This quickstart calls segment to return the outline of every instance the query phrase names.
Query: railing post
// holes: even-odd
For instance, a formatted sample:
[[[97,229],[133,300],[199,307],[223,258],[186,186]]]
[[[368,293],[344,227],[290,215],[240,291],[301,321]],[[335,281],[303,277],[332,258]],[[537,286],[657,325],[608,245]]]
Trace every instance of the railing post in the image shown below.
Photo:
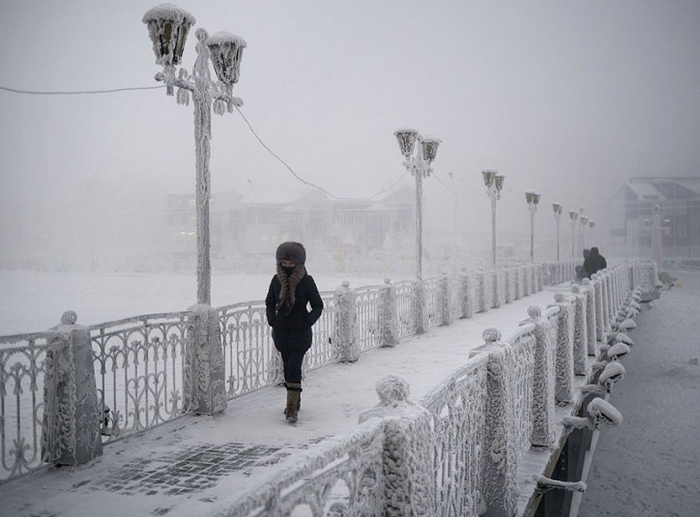
[[[575,302],[568,301],[562,292],[555,294],[555,303],[549,306],[556,306],[560,308],[557,320],[557,338],[555,357],[556,373],[555,400],[558,405],[563,405],[571,403],[573,399],[574,367],[573,362],[574,323],[575,321]]]
[[[572,292],[576,299],[575,301],[574,322],[573,361],[574,375],[581,376],[585,376],[587,372],[586,359],[588,343],[587,333],[586,310],[586,296],[582,293],[579,285],[574,284],[572,287]]]
[[[486,298],[485,279],[485,275],[482,269],[477,270],[477,286],[479,302],[478,308],[478,312],[484,312],[488,309],[487,307]]]
[[[224,411],[227,407],[227,399],[225,385],[225,375],[220,324],[217,310],[206,304],[198,304],[189,308],[192,312],[190,338],[188,342],[188,353],[185,358],[184,387],[184,398],[189,402],[185,405],[195,414],[211,415]]]
[[[76,466],[89,462],[103,453],[100,435],[100,425],[103,414],[102,406],[97,394],[93,357],[89,329],[75,324],[78,315],[72,311],[67,311],[62,315],[61,324],[52,329],[56,334],[50,340],[46,355],[46,370],[44,382],[44,410],[41,443],[43,460],[54,465]],[[18,449],[14,454],[23,454]]]
[[[473,301],[470,292],[470,281],[469,276],[466,270],[462,269],[460,276],[460,280],[461,294],[460,298],[461,304],[461,318],[471,318],[473,315]]]
[[[509,268],[503,268],[502,271],[503,271],[505,287],[505,304],[509,304],[513,301],[511,291],[511,283],[510,272]]]
[[[385,484],[384,489],[384,508],[375,509],[379,515],[402,517],[435,517],[435,483],[427,466],[432,464],[433,435],[431,429],[431,415],[426,409],[409,400],[409,384],[400,377],[391,375],[378,382],[376,388],[380,401],[376,407],[361,414],[359,421],[362,422],[374,417],[383,419],[384,425],[384,437],[382,459]]]
[[[500,291],[499,287],[500,285],[498,272],[495,268],[491,272],[493,281],[492,282],[492,288],[493,294],[492,307],[497,308],[501,306],[502,302],[500,298]]]
[[[482,451],[482,496],[487,511],[481,515],[489,517],[511,517],[515,515],[518,495],[517,481],[518,457],[513,421],[515,410],[513,398],[515,394],[510,370],[512,361],[512,351],[509,345],[501,341],[501,334],[497,329],[487,328],[483,334],[485,344],[471,351],[470,357],[483,353],[487,353],[486,405],[484,427],[484,447]]]
[[[548,447],[554,442],[553,425],[553,417],[555,397],[555,391],[553,383],[555,375],[554,350],[556,343],[550,342],[550,336],[548,330],[548,322],[543,318],[539,307],[533,305],[527,308],[529,319],[524,321],[519,325],[534,324],[536,341],[534,357],[533,387],[532,394],[532,432],[530,438],[531,444],[536,447]]]
[[[412,299],[413,303],[413,313],[415,334],[418,335],[423,334],[427,328],[426,296],[425,283],[421,280],[416,280],[413,284],[413,295]]]
[[[582,283],[586,297],[586,315],[587,337],[587,356],[596,356],[596,337],[597,333],[596,326],[597,303],[594,284],[587,278],[585,278]]]
[[[391,284],[391,280],[387,278],[385,284],[380,292],[379,324],[380,326],[380,347],[392,347],[399,343],[399,326],[397,308],[396,288]]]
[[[595,337],[598,342],[604,342],[605,338],[605,334],[603,314],[604,314],[602,282],[598,274],[593,274],[591,278],[594,287],[595,299],[595,318],[596,330]]]
[[[442,326],[446,326],[452,324],[451,298],[449,288],[449,283],[447,274],[443,272],[440,276],[439,281],[439,294],[438,298],[440,315],[441,315],[440,321]]]
[[[522,279],[520,273],[520,266],[513,266],[514,274],[514,284],[515,289],[514,290],[515,294],[514,299],[518,300],[523,296],[522,289]]]
[[[334,339],[338,352],[338,362],[356,362],[360,357],[360,343],[357,336],[358,332],[356,298],[355,292],[349,286],[349,282],[345,280],[335,294],[336,309],[334,331]]]

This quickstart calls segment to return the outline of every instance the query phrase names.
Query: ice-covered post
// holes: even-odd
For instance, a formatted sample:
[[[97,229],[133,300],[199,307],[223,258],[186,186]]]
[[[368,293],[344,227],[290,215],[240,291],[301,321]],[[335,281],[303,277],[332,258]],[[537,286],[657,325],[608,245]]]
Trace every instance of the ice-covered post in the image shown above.
[[[591,277],[592,284],[594,288],[595,298],[595,318],[596,330],[595,337],[598,342],[604,342],[605,340],[604,315],[603,294],[603,288],[601,279],[598,274],[593,274]]]
[[[470,291],[470,281],[469,276],[466,270],[462,269],[459,280],[460,280],[460,289],[461,294],[460,298],[461,304],[461,318],[471,318],[473,315],[473,303]]]
[[[482,177],[486,188],[487,194],[491,202],[491,248],[492,268],[496,270],[497,258],[496,233],[496,203],[500,198],[504,183],[505,176],[498,174],[498,172],[494,170],[484,170],[482,173]]]
[[[224,411],[227,407],[227,401],[225,385],[225,369],[223,355],[220,324],[217,310],[205,304],[198,304],[191,307],[192,315],[190,319],[190,339],[188,339],[188,350],[185,361],[185,371],[184,396],[187,401],[186,407],[196,414],[212,415]]]
[[[562,292],[555,294],[555,303],[548,307],[559,306],[559,311],[557,321],[557,330],[555,360],[556,373],[555,396],[555,400],[558,405],[563,405],[571,403],[573,399],[574,367],[573,354],[574,331],[575,317],[575,308],[574,303],[569,302]]]
[[[414,333],[418,335],[424,333],[427,328],[427,314],[425,309],[426,299],[426,291],[424,282],[422,280],[413,282],[412,311],[414,323]]]
[[[440,276],[439,281],[439,295],[438,297],[441,317],[440,320],[442,326],[450,325],[452,322],[451,299],[450,295],[449,282],[447,274],[443,272]]]
[[[510,304],[513,300],[513,288],[511,280],[511,274],[512,268],[505,268],[501,271],[503,271],[505,286],[505,303]]]
[[[522,279],[519,266],[513,266],[514,276],[514,299],[519,300],[523,295],[522,283]]]
[[[581,376],[585,376],[587,372],[586,360],[588,344],[586,313],[586,295],[581,293],[581,289],[579,285],[574,284],[572,287],[572,292],[575,297],[574,308],[575,306],[574,315],[573,354],[573,361],[574,375]]]
[[[586,249],[586,241],[585,232],[588,225],[589,217],[583,214],[585,208],[581,207],[579,211],[579,249],[580,253],[583,253],[583,250]]]
[[[658,267],[662,267],[662,242],[661,233],[662,227],[660,209],[659,205],[655,205],[651,224],[651,257]]]
[[[477,289],[479,301],[478,308],[478,312],[485,312],[488,308],[487,309],[486,299],[485,278],[485,274],[481,268],[477,272]]]
[[[517,480],[518,458],[514,425],[515,411],[514,402],[515,392],[510,372],[513,359],[511,347],[502,341],[500,331],[494,328],[487,328],[483,334],[485,344],[471,351],[470,358],[479,354],[487,354],[486,405],[484,427],[484,447],[482,451],[482,497],[487,511],[481,515],[492,517],[511,517],[515,515],[518,493]]]
[[[78,466],[92,460],[102,454],[102,444],[100,436],[100,424],[103,417],[103,408],[97,394],[93,357],[89,329],[76,324],[77,314],[72,311],[66,311],[61,318],[61,324],[51,329],[55,334],[50,340],[47,348],[45,365],[43,426],[41,440],[43,460],[54,465]],[[20,455],[24,451],[17,449],[14,454]]]
[[[432,458],[433,438],[430,413],[424,408],[409,399],[409,385],[405,380],[397,376],[390,375],[377,383],[376,389],[380,402],[376,407],[361,414],[359,421],[363,422],[374,417],[384,420],[384,437],[382,458],[385,487],[384,488],[383,508],[376,509],[379,515],[394,517],[433,517],[435,505],[435,488]]]
[[[349,282],[345,280],[335,294],[335,301],[336,309],[334,331],[334,341],[338,350],[338,362],[356,362],[360,357],[360,344],[358,338],[356,295],[354,291],[349,287]]]
[[[394,134],[399,144],[401,152],[404,158],[404,166],[415,177],[416,191],[416,279],[422,282],[422,211],[423,207],[422,198],[423,191],[422,182],[423,178],[429,176],[432,172],[431,165],[435,158],[441,140],[433,138],[424,138],[414,129],[407,128],[395,131]],[[420,145],[418,149],[415,144],[418,142]]]
[[[532,190],[530,191],[526,191],[525,193],[528,210],[530,213],[530,262],[534,264],[534,232],[535,214],[537,210],[537,206],[540,200],[540,193],[536,191]]]
[[[577,259],[576,252],[576,222],[578,218],[578,212],[574,210],[570,210],[569,213],[571,224],[572,233],[571,244],[571,256],[572,260]]]
[[[242,106],[242,100],[231,96],[233,85],[238,82],[241,58],[246,43],[242,38],[226,32],[218,32],[210,37],[205,29],[201,28],[196,31],[197,43],[195,47],[197,53],[192,76],[182,67],[176,77],[176,67],[181,61],[188,33],[197,20],[189,12],[169,4],[162,4],[147,11],[141,20],[147,25],[156,58],[156,63],[164,67],[163,72],[156,75],[156,80],[165,82],[167,95],[173,95],[174,87],[178,87],[177,104],[189,105],[189,93],[193,96],[194,114],[196,182],[195,191],[197,251],[197,303],[207,305],[211,303],[210,231],[209,224],[210,175],[209,171],[212,103],[215,113],[222,115],[225,111],[232,112],[234,106]],[[210,59],[220,82],[212,82],[209,67]]]
[[[493,294],[492,307],[497,308],[501,306],[502,301],[500,295],[500,284],[498,271],[494,269],[491,273],[492,277],[492,290]]]
[[[557,250],[556,261],[558,266],[561,260],[560,255],[560,223],[562,212],[563,207],[561,203],[556,202],[552,203],[554,217],[556,221],[556,232]]]
[[[596,336],[597,338],[596,324],[597,304],[595,291],[595,287],[588,278],[585,278],[582,283],[586,297],[586,301],[587,351],[587,356],[595,356]]]
[[[536,340],[534,358],[534,367],[532,391],[532,431],[530,439],[532,445],[538,447],[547,447],[554,442],[553,425],[553,417],[555,398],[555,389],[554,350],[556,343],[552,342],[556,337],[556,328],[550,336],[548,321],[542,317],[540,308],[534,305],[527,308],[529,318],[521,323],[521,325],[534,324],[534,334]]]
[[[392,347],[399,343],[399,326],[397,308],[396,288],[391,284],[391,280],[387,278],[385,284],[380,292],[380,304],[379,315],[380,335],[380,346],[385,347]]]

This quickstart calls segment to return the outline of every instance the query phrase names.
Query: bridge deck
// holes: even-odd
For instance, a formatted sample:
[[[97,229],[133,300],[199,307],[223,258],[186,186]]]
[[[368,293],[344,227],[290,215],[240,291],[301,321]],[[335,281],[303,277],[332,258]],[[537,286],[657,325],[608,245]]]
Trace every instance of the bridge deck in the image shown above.
[[[36,516],[77,517],[97,515],[114,516],[181,516],[202,515],[214,508],[215,503],[257,483],[279,466],[294,459],[328,437],[343,434],[356,424],[360,413],[376,405],[378,401],[374,388],[377,381],[391,373],[402,377],[411,385],[411,398],[416,401],[468,358],[469,350],[483,344],[482,333],[486,327],[497,327],[506,339],[516,331],[519,322],[527,318],[526,307],[536,304],[543,309],[554,300],[554,292],[568,291],[568,285],[561,284],[468,319],[459,320],[450,326],[431,329],[426,334],[402,342],[394,348],[377,349],[364,353],[356,364],[335,364],[309,373],[304,383],[303,401],[298,424],[291,425],[285,421],[282,412],[286,394],[281,386],[266,388],[230,401],[226,413],[216,416],[187,416],[139,436],[128,438],[107,446],[102,457],[84,467],[46,470],[0,487],[0,516]],[[525,455],[521,477],[530,481],[534,472],[542,472],[552,451]],[[524,492],[520,506],[530,495]]]

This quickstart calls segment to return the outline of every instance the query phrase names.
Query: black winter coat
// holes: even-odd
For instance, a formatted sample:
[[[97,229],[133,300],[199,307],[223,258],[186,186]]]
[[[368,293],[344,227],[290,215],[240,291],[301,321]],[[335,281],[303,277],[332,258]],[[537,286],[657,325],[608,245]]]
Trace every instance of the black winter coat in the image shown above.
[[[324,305],[314,280],[310,275],[306,274],[298,283],[295,290],[295,302],[289,313],[284,306],[278,311],[276,307],[278,303],[282,285],[277,275],[272,278],[266,299],[266,314],[268,323],[273,329],[273,337],[278,338],[286,334],[293,334],[309,331],[321,315]],[[311,310],[307,310],[307,305],[311,305]]]
[[[587,274],[588,278],[599,271],[607,267],[607,263],[605,258],[601,255],[593,248],[588,256],[584,261],[583,266]]]

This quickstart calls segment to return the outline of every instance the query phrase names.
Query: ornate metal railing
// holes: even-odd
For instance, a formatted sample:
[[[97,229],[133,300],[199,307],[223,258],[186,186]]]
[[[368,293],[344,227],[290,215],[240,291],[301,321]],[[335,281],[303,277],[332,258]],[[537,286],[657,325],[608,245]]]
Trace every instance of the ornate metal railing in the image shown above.
[[[526,325],[516,332],[509,340],[512,350],[509,372],[510,382],[514,390],[514,422],[517,450],[523,450],[528,445],[532,431],[531,409],[533,396],[532,391],[535,364],[534,360],[536,341],[534,325]]]
[[[41,467],[43,463],[41,440],[43,425],[43,388],[47,365],[47,350],[51,348],[51,341],[55,333],[45,332],[0,337],[0,460],[2,468],[0,470],[0,483],[12,478],[18,477]]]
[[[434,436],[433,455],[433,471],[435,483],[435,515],[447,516],[454,515],[456,511],[461,515],[478,515],[480,503],[479,493],[482,483],[482,452],[484,448],[484,431],[487,383],[486,354],[470,360],[422,398],[421,403],[430,413],[433,421]]]
[[[110,441],[149,429],[179,417],[188,412],[186,390],[191,389],[192,380],[185,375],[188,350],[187,344],[193,323],[189,312],[170,313],[146,315],[90,326],[89,330],[95,364],[97,390],[103,412],[103,441]]]
[[[334,326],[337,310],[335,292],[324,292],[320,294],[324,303],[324,309],[321,316],[313,328],[313,345],[305,357],[303,371],[306,372],[336,362],[338,358],[337,348],[332,340],[334,330]]]
[[[258,517],[292,515],[356,515],[375,515],[382,506],[385,483],[383,469],[384,426],[381,420],[374,418],[356,427],[350,434],[327,439],[315,447],[313,456],[308,455],[302,460],[291,461],[257,483],[255,487],[236,497],[229,506],[225,500],[220,505],[228,517]]]
[[[227,398],[231,399],[235,397],[282,381],[279,357],[275,350],[266,316],[265,302],[249,302],[230,305],[218,308],[220,328],[222,333],[222,341],[227,391]]]
[[[367,286],[355,290],[358,333],[358,337],[361,351],[363,352],[379,346],[381,337],[380,314],[380,294],[383,286]]]
[[[414,311],[413,307],[414,293],[415,286],[413,282],[404,281],[395,284],[397,305],[397,314],[399,325],[399,338],[401,338],[412,335],[415,331]]]
[[[425,314],[427,322],[427,328],[431,328],[439,325],[442,323],[441,318],[440,305],[443,300],[441,299],[440,278],[433,278],[432,279],[424,280],[425,292]]]

